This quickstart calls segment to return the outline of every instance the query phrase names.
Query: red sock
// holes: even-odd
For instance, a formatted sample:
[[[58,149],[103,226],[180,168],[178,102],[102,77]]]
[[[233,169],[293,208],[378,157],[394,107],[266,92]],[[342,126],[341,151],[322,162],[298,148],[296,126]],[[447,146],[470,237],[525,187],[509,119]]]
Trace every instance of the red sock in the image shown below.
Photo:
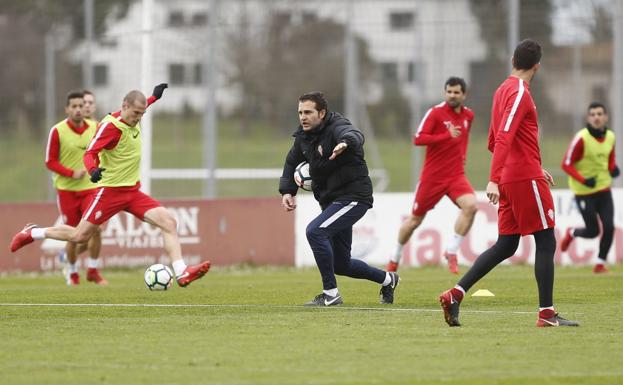
[[[461,302],[464,296],[464,293],[460,290],[456,288],[452,288],[451,291],[451,293],[453,297],[456,301]]]
[[[539,317],[545,319],[551,318],[555,316],[555,310],[551,309],[546,309],[539,311]]]

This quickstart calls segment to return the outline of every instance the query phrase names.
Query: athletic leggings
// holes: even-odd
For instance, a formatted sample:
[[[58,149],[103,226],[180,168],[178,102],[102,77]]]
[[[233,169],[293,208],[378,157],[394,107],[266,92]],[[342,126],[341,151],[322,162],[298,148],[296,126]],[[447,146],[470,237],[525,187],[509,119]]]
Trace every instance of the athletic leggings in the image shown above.
[[[614,205],[611,190],[588,195],[575,197],[577,205],[585,223],[586,228],[576,228],[574,231],[574,236],[584,238],[594,238],[599,236],[600,231],[598,217],[601,222],[603,233],[600,242],[599,253],[598,257],[605,262],[613,241],[614,229]]]
[[[540,307],[548,307],[553,306],[554,259],[554,255],[556,246],[556,241],[553,228],[544,230],[533,233],[536,245],[536,247],[534,271],[537,283],[539,295],[539,303]],[[461,279],[458,283],[466,292],[477,282],[496,266],[509,257],[513,256],[518,247],[520,238],[519,234],[501,235],[493,246],[481,254],[467,273]]]

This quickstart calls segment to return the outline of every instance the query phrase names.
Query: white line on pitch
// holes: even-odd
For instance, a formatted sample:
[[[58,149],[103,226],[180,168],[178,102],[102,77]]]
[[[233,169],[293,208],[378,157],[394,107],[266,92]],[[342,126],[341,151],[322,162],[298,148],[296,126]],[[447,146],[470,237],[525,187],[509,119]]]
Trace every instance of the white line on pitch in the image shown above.
[[[244,304],[143,304],[121,303],[24,303],[0,303],[1,307],[98,307],[133,307],[178,308],[277,308],[292,309],[309,308],[302,305],[276,305]],[[409,308],[352,307],[346,306],[336,306],[331,309],[345,310],[368,311],[405,312],[441,312],[441,309]],[[493,314],[497,313],[518,314],[533,314],[536,312],[520,311],[484,310],[461,310],[462,313],[486,313]]]

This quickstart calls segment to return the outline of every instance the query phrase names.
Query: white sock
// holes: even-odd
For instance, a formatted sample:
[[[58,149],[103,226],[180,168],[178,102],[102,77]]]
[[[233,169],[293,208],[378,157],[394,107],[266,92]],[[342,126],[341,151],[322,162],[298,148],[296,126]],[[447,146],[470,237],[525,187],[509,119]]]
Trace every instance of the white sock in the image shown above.
[[[187,267],[183,259],[179,259],[172,262],[172,264],[174,271],[175,275],[178,276],[182,275],[185,270]]]
[[[460,286],[459,285],[455,285],[455,287],[453,288],[455,288],[463,293],[464,296],[466,293],[464,289]]]
[[[391,260],[392,262],[399,263],[401,259],[404,245],[398,243],[395,253],[392,257]]]
[[[45,233],[47,229],[48,228],[33,228],[31,231],[31,235],[33,238],[34,239],[44,239],[45,237]]]
[[[337,288],[333,288],[335,289],[323,290],[323,293],[332,297],[336,297],[339,293]]]
[[[70,274],[77,273],[77,267],[75,263],[74,264],[68,263],[68,269]]]
[[[386,286],[390,284],[391,284],[391,276],[388,271],[387,273],[386,271],[386,275],[384,280],[382,284],[382,286]]]
[[[456,254],[460,245],[461,241],[463,240],[464,236],[455,233],[450,241],[447,246],[446,250],[448,254]]]
[[[554,307],[552,306],[548,307],[539,307],[539,312],[545,310],[554,310]]]
[[[87,260],[87,267],[90,268],[97,269],[99,266],[99,259],[93,259],[92,257],[88,257]]]

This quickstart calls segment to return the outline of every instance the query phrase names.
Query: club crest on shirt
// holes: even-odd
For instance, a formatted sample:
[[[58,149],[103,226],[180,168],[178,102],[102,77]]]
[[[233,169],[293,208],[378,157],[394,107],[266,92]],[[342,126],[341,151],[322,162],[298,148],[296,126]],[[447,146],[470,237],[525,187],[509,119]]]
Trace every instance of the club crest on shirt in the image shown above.
[[[445,128],[449,130],[453,128],[457,129],[460,129],[460,126],[454,126],[451,121],[444,121],[443,124],[447,127]]]
[[[322,156],[323,154],[323,150],[321,145],[318,145],[318,146],[317,150],[320,155]]]

